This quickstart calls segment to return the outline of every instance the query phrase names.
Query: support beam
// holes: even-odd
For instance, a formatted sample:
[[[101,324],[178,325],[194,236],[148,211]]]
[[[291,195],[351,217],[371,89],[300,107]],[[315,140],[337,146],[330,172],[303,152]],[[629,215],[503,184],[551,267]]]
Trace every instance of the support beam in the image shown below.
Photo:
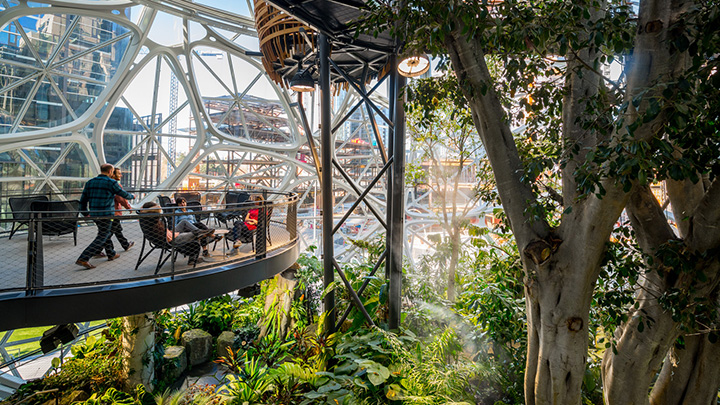
[[[393,163],[391,183],[392,191],[392,198],[389,208],[391,221],[387,224],[391,230],[388,254],[389,284],[389,318],[388,323],[389,329],[396,329],[400,326],[401,310],[402,273],[404,228],[404,176],[405,154],[405,119],[402,88],[406,85],[406,78],[397,74],[397,69],[393,68],[391,73],[394,77],[394,93],[390,103],[395,105],[393,118],[394,126],[392,148]]]
[[[321,94],[320,106],[321,132],[321,151],[322,182],[321,186],[322,194],[323,251],[324,287],[329,287],[334,281],[334,251],[332,230],[333,226],[333,193],[332,170],[332,158],[333,142],[331,128],[331,102],[332,92],[330,86],[330,47],[329,40],[326,34],[320,33],[318,37],[319,57],[320,68],[319,79]],[[336,321],[334,292],[330,291],[324,296],[325,326],[325,332],[329,334],[334,332]]]
[[[393,193],[392,180],[394,165],[391,165],[387,173],[386,194],[386,251],[389,255],[392,250],[391,244],[392,224],[391,208],[392,206]],[[390,117],[395,118],[395,110],[396,106],[395,99],[396,82],[399,75],[392,69],[390,70],[388,84],[388,101]],[[388,127],[388,138],[387,143],[388,153],[391,157],[393,152],[395,127]],[[388,281],[390,277],[390,263],[387,259],[385,262],[385,277]],[[390,64],[394,67],[397,62],[393,55],[390,60]]]
[[[297,103],[300,116],[302,120],[303,129],[306,135],[308,141],[308,145],[311,151],[313,157],[313,161],[316,171],[320,185],[322,185],[322,172],[316,146],[312,134],[312,130],[309,123],[307,119],[306,113],[303,104],[303,93],[298,91],[298,101]]]

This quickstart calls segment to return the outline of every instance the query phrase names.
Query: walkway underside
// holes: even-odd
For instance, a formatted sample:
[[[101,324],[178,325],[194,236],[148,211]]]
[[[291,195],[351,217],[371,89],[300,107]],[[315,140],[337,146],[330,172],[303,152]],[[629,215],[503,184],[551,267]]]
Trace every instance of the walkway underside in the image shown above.
[[[208,267],[192,272],[131,282],[72,288],[47,289],[32,296],[27,296],[23,293],[8,293],[0,297],[1,330],[79,322],[123,316],[153,311],[184,304],[230,292],[272,277],[287,269],[294,264],[298,256],[297,241],[282,248],[268,253],[266,258],[258,259],[253,256],[243,260],[219,263],[217,267]]]

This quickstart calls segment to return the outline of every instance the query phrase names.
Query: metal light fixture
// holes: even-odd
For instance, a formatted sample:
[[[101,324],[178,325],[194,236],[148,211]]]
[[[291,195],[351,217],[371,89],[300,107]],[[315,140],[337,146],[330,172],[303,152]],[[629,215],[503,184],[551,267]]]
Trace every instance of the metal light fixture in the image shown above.
[[[311,92],[315,90],[315,83],[310,72],[310,68],[303,69],[299,69],[291,79],[289,82],[290,88],[291,89],[297,92]]]
[[[44,331],[40,341],[42,352],[45,354],[50,352],[57,348],[61,344],[66,344],[71,342],[76,339],[79,331],[75,324],[64,324],[56,326]]]
[[[407,77],[416,77],[421,75],[428,71],[430,67],[430,62],[427,56],[423,54],[414,54],[412,55],[408,55],[403,57],[401,61],[398,65],[398,71],[400,75]]]

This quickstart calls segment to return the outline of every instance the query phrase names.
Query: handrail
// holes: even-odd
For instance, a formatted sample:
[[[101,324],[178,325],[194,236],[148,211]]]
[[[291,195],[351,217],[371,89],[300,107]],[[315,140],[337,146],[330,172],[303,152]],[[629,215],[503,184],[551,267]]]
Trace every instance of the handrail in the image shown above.
[[[265,193],[270,195],[283,194],[288,194],[290,193],[272,190],[260,189],[214,189],[210,188],[198,189],[181,189],[139,188],[123,187],[127,192],[134,193],[161,193],[185,193],[198,192],[202,194],[212,193],[213,194],[222,194],[230,192],[246,192],[252,194],[260,194]],[[59,192],[52,190],[47,190],[40,192],[8,192],[0,194],[0,198],[26,197],[37,196],[52,196],[81,195],[83,188],[70,188]]]
[[[299,199],[297,193],[283,193],[277,192],[274,194],[286,196],[286,199],[274,200],[252,201],[246,201],[238,203],[228,203],[197,205],[187,206],[187,213],[182,213],[170,212],[161,214],[164,216],[174,216],[185,215],[193,212],[192,208],[197,207],[202,208],[202,214],[228,212],[236,211],[239,209],[251,207],[266,207],[270,206],[275,207],[281,204],[295,202]],[[148,214],[133,214],[144,209],[141,206],[136,208],[115,210],[117,212],[121,212],[123,219],[137,219],[138,216],[146,215]],[[13,211],[14,214],[47,214],[51,213],[56,215],[62,213],[73,214],[78,213],[83,214],[79,211]],[[114,216],[92,216],[93,219],[112,219],[116,217]],[[179,206],[164,206],[157,204],[163,209],[175,209]],[[4,219],[0,218],[0,222],[12,222],[12,219]]]
[[[164,278],[169,277],[172,281],[177,275],[215,268],[243,260],[260,260],[266,257],[269,249],[275,251],[286,246],[293,246],[297,241],[297,206],[299,199],[297,193],[272,193],[281,197],[273,200],[247,201],[242,203],[199,205],[188,207],[186,212],[175,212],[176,207],[170,207],[171,212],[153,213],[145,212],[141,209],[123,210],[123,216],[101,216],[82,217],[78,211],[42,211],[26,212],[28,229],[24,255],[25,261],[23,273],[26,273],[24,285],[0,286],[0,293],[25,291],[25,296],[32,296],[49,289],[63,289],[87,286],[94,286]],[[68,255],[64,258],[54,257],[45,257],[43,240],[44,226],[52,229],[52,222],[62,221],[70,218],[78,223],[78,229],[85,228],[79,224],[100,220],[120,219],[124,224],[150,217],[166,218],[170,222],[175,222],[172,218],[183,215],[213,215],[235,213],[257,208],[259,212],[257,229],[254,234],[254,249],[249,256],[233,258],[223,256],[221,260],[197,265],[190,269],[176,270],[175,259],[169,260],[171,273],[158,271],[166,267],[159,264],[154,275],[135,273],[125,277],[115,276],[103,280],[54,282],[46,282],[46,269],[54,265],[53,259],[60,263],[67,262],[70,257],[81,252],[82,246],[61,252]],[[11,261],[2,271],[14,271],[16,275],[21,271],[19,265],[22,258],[18,253],[14,270]],[[269,232],[280,232],[282,237],[277,238],[270,247],[267,239]],[[180,250],[175,244],[169,244],[169,253],[175,257]],[[266,216],[273,209],[272,221]],[[13,221],[10,219],[0,219],[0,223]],[[0,239],[0,243],[8,243],[6,239]],[[5,298],[0,294],[0,303]],[[192,210],[198,206],[202,210]],[[138,265],[143,261],[138,258]],[[168,207],[160,207],[167,211]]]

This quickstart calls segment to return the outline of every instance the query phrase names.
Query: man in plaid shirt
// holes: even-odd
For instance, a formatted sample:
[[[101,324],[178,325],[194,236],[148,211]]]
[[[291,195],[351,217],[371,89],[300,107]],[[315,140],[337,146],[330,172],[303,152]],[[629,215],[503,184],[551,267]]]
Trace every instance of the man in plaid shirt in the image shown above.
[[[124,191],[117,181],[111,178],[114,168],[112,164],[104,164],[100,166],[101,172],[98,176],[88,181],[84,187],[80,201],[80,209],[83,214],[93,217],[103,217],[94,220],[98,230],[97,236],[81,254],[75,263],[88,269],[97,267],[89,263],[90,258],[99,254],[105,249],[108,260],[116,260],[120,255],[116,253],[110,240],[111,232],[112,218],[104,218],[114,216],[114,196],[118,195],[129,200],[134,199],[133,195]]]

